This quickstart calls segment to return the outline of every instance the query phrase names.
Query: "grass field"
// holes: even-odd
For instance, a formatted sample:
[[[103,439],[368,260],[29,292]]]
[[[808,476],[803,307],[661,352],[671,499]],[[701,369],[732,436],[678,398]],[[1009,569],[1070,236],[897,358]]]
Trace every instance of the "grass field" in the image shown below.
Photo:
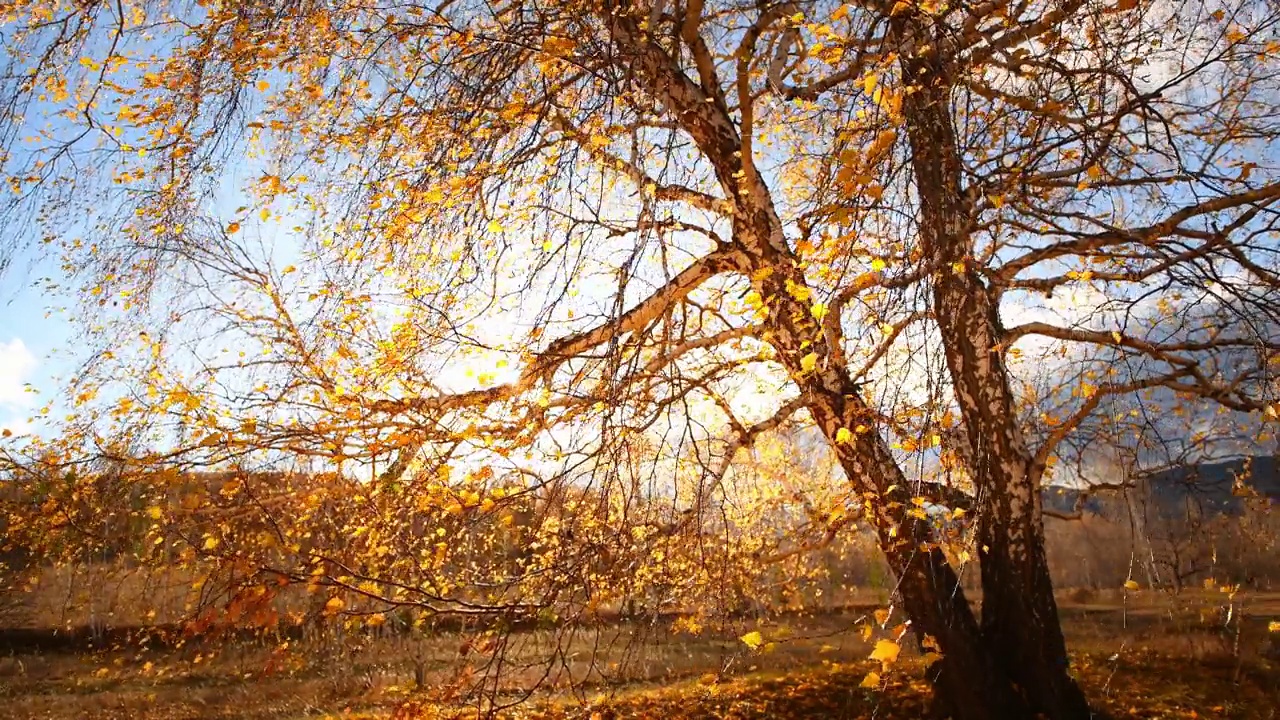
[[[859,611],[815,617],[796,617],[699,636],[677,633],[664,624],[613,626],[569,636],[554,630],[520,633],[513,638],[497,698],[515,699],[536,685],[540,693],[516,712],[527,717],[775,718],[832,717],[920,718],[928,696],[917,659],[906,653],[878,690],[860,687],[867,673],[879,665],[866,659],[871,648],[855,630]],[[7,649],[0,660],[0,717],[22,720],[33,718],[271,719],[328,716],[386,717],[400,709],[400,716],[433,717],[448,699],[429,691],[458,685],[469,643],[459,634],[445,633],[427,639],[348,637],[278,643],[239,642],[208,644],[188,641],[147,649],[130,644],[108,649],[68,646],[55,650]],[[1219,592],[1190,593],[1177,598],[1150,592],[1132,594],[1063,594],[1062,611],[1078,675],[1097,704],[1118,717],[1272,719],[1280,705],[1280,662],[1275,653],[1280,634],[1268,631],[1269,624],[1280,619],[1280,595],[1237,595],[1230,604]],[[757,628],[769,643],[767,652],[751,651],[737,637],[739,630]]]

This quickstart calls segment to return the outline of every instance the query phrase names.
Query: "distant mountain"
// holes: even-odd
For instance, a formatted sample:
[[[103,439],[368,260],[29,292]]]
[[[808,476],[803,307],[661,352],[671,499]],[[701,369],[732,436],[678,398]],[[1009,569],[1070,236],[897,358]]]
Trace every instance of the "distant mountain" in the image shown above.
[[[1145,509],[1162,515],[1183,516],[1190,511],[1214,515],[1235,515],[1243,511],[1247,498],[1261,498],[1280,503],[1280,457],[1267,455],[1186,465],[1156,472],[1140,481],[1129,494],[1129,500],[1145,503]],[[1081,503],[1081,510],[1086,514],[1114,516],[1125,509],[1126,498],[1117,491],[1104,491],[1087,495]],[[1050,487],[1043,490],[1043,504],[1046,509],[1064,513],[1072,513],[1080,500],[1081,490],[1063,487]]]
[[[1242,511],[1246,500],[1252,497],[1280,501],[1280,459],[1275,456],[1254,456],[1246,458],[1174,468],[1154,474],[1146,481],[1147,491],[1155,498],[1160,506],[1176,509],[1194,505],[1206,512],[1236,514]]]

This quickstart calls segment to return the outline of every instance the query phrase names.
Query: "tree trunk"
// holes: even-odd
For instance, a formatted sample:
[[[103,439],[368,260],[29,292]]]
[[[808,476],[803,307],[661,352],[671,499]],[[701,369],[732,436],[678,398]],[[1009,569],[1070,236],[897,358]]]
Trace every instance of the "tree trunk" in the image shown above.
[[[919,640],[932,635],[945,657],[931,678],[943,706],[955,720],[1024,720],[1034,716],[1016,687],[1028,676],[1007,665],[988,646],[954,573],[937,544],[930,522],[907,513],[913,506],[907,482],[879,431],[854,433],[849,442],[842,442],[840,430],[879,426],[850,377],[839,347],[830,344],[822,328],[812,319],[810,306],[794,297],[792,287],[807,287],[803,272],[785,237],[769,188],[753,167],[750,123],[741,134],[723,101],[685,74],[663,47],[647,40],[627,4],[605,3],[612,38],[641,82],[680,122],[708,162],[734,208],[732,268],[752,278],[753,287],[768,305],[768,340],[806,397],[804,402],[837,454],[850,482],[874,499],[872,519],[882,548],[898,581],[898,589]],[[804,357],[825,358],[822,367],[805,367]],[[1056,615],[1050,612],[1046,621],[1056,630]],[[1022,589],[1012,585],[1008,590],[1017,595]]]
[[[856,434],[849,443],[836,442],[839,428],[853,426],[869,412],[852,387],[846,373],[837,373],[846,393],[810,391],[815,399],[808,407],[835,450],[849,480],[862,491],[877,493],[882,501],[875,506],[877,515],[867,519],[873,523],[880,545],[897,580],[897,589],[918,640],[923,644],[926,636],[934,639],[944,658],[929,669],[940,716],[963,720],[1014,720],[1033,717],[1029,708],[988,647],[957,576],[936,541],[932,523],[904,512],[913,506],[908,483],[881,436],[875,433]]]
[[[968,466],[979,495],[977,531],[983,592],[982,633],[1000,669],[1019,686],[1032,710],[1055,720],[1091,717],[1085,697],[1072,678],[1045,554],[1039,481],[1043,468],[1037,468],[1019,427],[1004,358],[997,297],[974,267],[970,205],[961,187],[961,161],[952,118],[947,70],[934,54],[902,59],[903,75],[920,87],[904,96],[903,113],[912,150],[913,169],[920,200],[920,231],[926,257],[935,267],[933,306],[968,441]],[[899,20],[899,34],[910,36],[910,22]]]

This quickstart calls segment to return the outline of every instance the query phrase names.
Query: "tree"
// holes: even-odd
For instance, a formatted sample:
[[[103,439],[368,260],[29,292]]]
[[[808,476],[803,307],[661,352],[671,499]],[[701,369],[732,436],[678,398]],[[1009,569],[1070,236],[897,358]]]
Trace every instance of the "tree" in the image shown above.
[[[503,467],[538,484],[599,482],[614,497],[668,495],[700,521],[740,450],[800,412],[822,433],[879,540],[917,637],[943,651],[930,673],[943,708],[957,718],[1088,717],[1088,705],[1071,678],[1044,554],[1040,484],[1059,444],[1109,397],[1163,387],[1243,412],[1274,411],[1277,182],[1268,144],[1276,133],[1276,14],[1270,6],[1087,0],[1010,3],[858,2],[443,2],[436,5],[260,0],[256,2],[22,4],[6,10],[14,65],[5,90],[35,138],[7,160],[14,186],[46,201],[49,234],[79,281],[102,348],[69,391],[82,408],[49,449],[67,459],[142,445],[141,465],[294,460],[362,474],[382,496],[346,506],[336,527],[393,530],[395,513],[480,508],[489,489],[474,469],[465,484],[436,483],[419,506],[395,495],[452,466]],[[945,438],[974,498],[982,582],[982,619],[975,618],[919,499],[957,505],[957,488],[923,482],[904,469]],[[1011,363],[1020,353],[1081,347],[1099,365],[1072,388],[1064,413],[1028,413],[1038,399],[1017,393]],[[437,592],[435,611],[524,612],[530,592],[550,599],[555,587],[524,588],[464,602]],[[1037,314],[1037,299],[1076,293],[1088,307],[1067,320]],[[512,589],[552,567],[582,567],[559,544],[537,572],[510,579]],[[488,363],[468,379],[447,372],[459,362]],[[1258,317],[1223,332],[1207,317]]]

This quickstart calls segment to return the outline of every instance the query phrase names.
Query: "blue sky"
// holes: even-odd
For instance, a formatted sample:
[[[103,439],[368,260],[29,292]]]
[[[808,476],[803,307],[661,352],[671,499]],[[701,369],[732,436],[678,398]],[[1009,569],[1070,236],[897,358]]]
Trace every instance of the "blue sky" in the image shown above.
[[[0,277],[0,428],[21,434],[29,429],[28,419],[51,395],[54,377],[67,371],[71,366],[64,352],[61,357],[54,355],[55,351],[64,350],[72,331],[62,312],[52,310],[59,299],[48,295],[36,286],[38,279],[51,273],[31,253],[21,253]],[[42,392],[36,396],[25,389],[29,383]],[[0,246],[11,244],[12,238],[2,238]]]

